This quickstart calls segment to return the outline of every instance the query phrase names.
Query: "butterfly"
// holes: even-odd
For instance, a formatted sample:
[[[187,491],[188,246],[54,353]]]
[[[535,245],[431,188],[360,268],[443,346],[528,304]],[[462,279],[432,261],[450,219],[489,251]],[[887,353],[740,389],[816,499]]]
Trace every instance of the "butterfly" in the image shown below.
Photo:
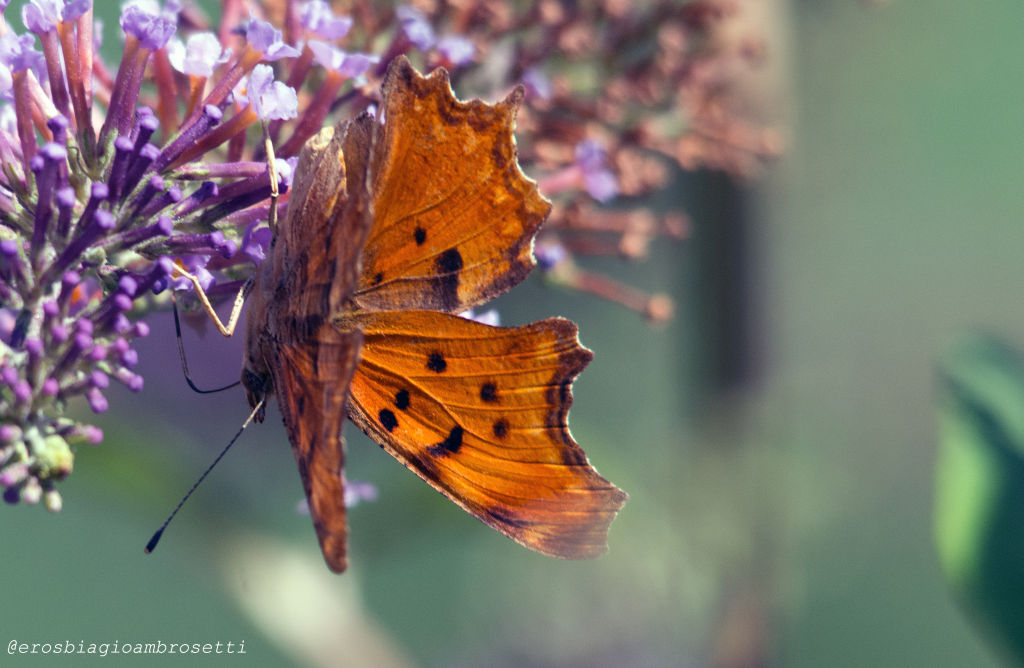
[[[567,429],[572,382],[593,355],[579,343],[575,323],[557,317],[518,327],[489,326],[456,315],[505,292],[524,279],[534,265],[533,239],[551,207],[518,166],[513,130],[522,87],[497,104],[456,100],[444,68],[424,77],[402,56],[391,62],[382,85],[382,101],[376,117],[367,113],[311,137],[300,155],[285,217],[278,226],[248,299],[242,382],[258,422],[264,419],[264,399],[276,397],[299,470],[312,519],[327,566],[338,573],[346,569],[347,522],[344,495],[342,426],[346,417],[414,473],[478,519],[530,549],[560,558],[591,558],[606,551],[607,529],[628,496],[597,473]]]

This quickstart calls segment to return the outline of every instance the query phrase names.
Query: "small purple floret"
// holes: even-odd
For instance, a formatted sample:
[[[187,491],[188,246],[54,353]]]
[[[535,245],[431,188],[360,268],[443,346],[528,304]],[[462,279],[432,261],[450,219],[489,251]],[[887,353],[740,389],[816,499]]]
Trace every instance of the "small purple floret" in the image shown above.
[[[22,434],[22,430],[14,424],[4,424],[0,426],[0,443],[9,444],[21,439]]]
[[[125,32],[139,40],[146,49],[155,50],[164,46],[174,34],[176,27],[174,21],[167,17],[158,15],[154,15],[147,12],[135,5],[130,5],[124,9],[120,19],[120,25]]]
[[[114,320],[112,328],[115,333],[122,334],[130,330],[131,328],[131,323],[123,313],[118,313]]]
[[[545,271],[550,270],[563,261],[568,258],[568,252],[562,244],[558,243],[547,243],[545,244],[538,244],[535,249],[535,254],[537,258],[540,268]]]
[[[168,47],[168,55],[172,65],[175,69],[183,73],[200,77],[209,77],[213,75],[215,67],[222,63],[226,54],[216,35],[211,32],[204,32],[191,35],[183,46],[178,40],[171,42]]]
[[[27,477],[29,473],[29,468],[27,464],[21,463],[16,463],[8,466],[0,472],[0,485],[9,488],[16,485]]]
[[[133,349],[129,349],[122,354],[120,358],[122,364],[126,367],[132,368],[138,364],[138,355],[137,351]]]
[[[584,187],[593,198],[601,202],[606,202],[618,195],[618,180],[607,166],[607,154],[602,146],[593,140],[584,140],[577,144],[575,150],[575,162],[583,172]]]
[[[355,78],[361,76],[372,67],[380,62],[379,56],[362,53],[347,53],[340,69],[338,72],[344,76]]]
[[[95,369],[90,375],[90,382],[92,386],[103,390],[109,386],[109,377],[103,372]]]
[[[332,12],[328,3],[321,0],[313,0],[302,5],[300,12],[300,21],[305,28],[319,37],[326,40],[336,40],[345,36],[351,28],[353,21],[350,17],[339,17]]]
[[[246,31],[246,40],[250,47],[264,54],[264,60],[271,61],[287,57],[295,57],[299,55],[299,51],[284,43],[282,32],[266,21],[251,19]]]
[[[58,343],[62,343],[68,340],[69,333],[66,327],[60,323],[54,323],[50,329],[51,338]]]
[[[67,151],[66,147],[55,142],[46,142],[40,150],[40,155],[47,159],[57,161],[64,161],[67,157]]]
[[[0,369],[0,378],[7,386],[13,386],[18,381],[19,377],[16,369],[12,367],[6,366]]]
[[[108,407],[108,402],[100,390],[96,388],[92,388],[86,393],[86,397],[89,403],[91,409],[94,413],[99,414],[105,412]]]
[[[26,28],[31,32],[39,34],[55,30],[56,26],[61,20],[61,13],[63,2],[59,0],[30,0],[30,2],[22,6],[21,17]]]
[[[240,252],[258,266],[264,260],[272,237],[272,233],[270,229],[266,227],[257,227],[262,221],[256,221],[248,226],[243,236],[243,240]]]
[[[454,66],[463,66],[468,64],[472,61],[476,54],[476,48],[472,41],[463,36],[457,35],[449,35],[439,40],[436,47],[439,52]]]
[[[69,186],[65,186],[57,190],[56,197],[58,205],[65,208],[69,208],[73,207],[76,201],[75,189]]]
[[[43,343],[39,338],[31,337],[25,340],[24,346],[26,351],[31,355],[38,357],[42,355],[44,348]]]
[[[31,399],[32,393],[31,387],[27,381],[23,379],[21,379],[15,383],[13,387],[13,392],[17,401],[22,402],[27,402]]]
[[[298,102],[295,90],[282,82],[274,80],[274,74],[271,67],[260,63],[253,70],[249,79],[248,94],[250,103],[259,118],[265,120],[287,120],[293,118],[297,115]]]
[[[9,32],[0,37],[0,63],[6,64],[13,72],[36,69],[43,66],[44,58],[42,54],[34,49],[35,37],[31,34],[17,35],[12,32]]]
[[[396,8],[396,15],[398,19],[403,33],[408,40],[419,49],[425,51],[430,49],[435,41],[434,31],[427,19],[421,12],[410,6],[404,5]]]
[[[93,5],[93,0],[69,0],[62,10],[61,16],[64,22],[67,22],[76,20],[86,13]]]
[[[137,293],[138,287],[137,281],[132,277],[128,275],[124,275],[118,280],[118,289],[130,297],[134,297]]]

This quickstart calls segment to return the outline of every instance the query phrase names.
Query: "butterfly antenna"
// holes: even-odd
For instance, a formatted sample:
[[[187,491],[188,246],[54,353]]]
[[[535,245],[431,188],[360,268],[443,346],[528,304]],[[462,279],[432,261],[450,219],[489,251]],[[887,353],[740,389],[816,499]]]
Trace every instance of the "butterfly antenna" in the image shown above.
[[[172,308],[176,333],[176,339],[184,377],[189,387],[195,392],[200,394],[215,393],[230,389],[240,385],[240,380],[219,388],[203,390],[197,387],[192,380],[188,366],[184,349],[178,309],[174,293],[172,290],[171,295]]]
[[[213,469],[238,439],[246,428],[253,420],[255,416],[264,404],[264,399],[260,399],[236,434],[223,449],[183,497],[161,526],[152,536],[143,551],[148,555],[155,548],[166,528],[184,504]]]

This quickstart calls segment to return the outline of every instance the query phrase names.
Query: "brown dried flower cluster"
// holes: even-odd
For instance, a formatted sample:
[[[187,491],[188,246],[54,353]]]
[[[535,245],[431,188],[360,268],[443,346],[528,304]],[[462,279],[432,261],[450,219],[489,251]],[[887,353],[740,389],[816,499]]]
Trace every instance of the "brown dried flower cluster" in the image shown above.
[[[767,57],[763,38],[745,32],[743,6],[736,0],[639,0],[596,0],[511,3],[500,0],[413,0],[411,6],[387,6],[362,0],[332,3],[336,11],[354,19],[344,48],[382,54],[378,67],[342,101],[354,110],[377,102],[379,78],[392,56],[406,52],[424,68],[446,66],[460,95],[495,98],[522,81],[529,91],[518,118],[519,160],[556,205],[538,241],[538,254],[547,276],[556,283],[611,299],[658,321],[672,317],[672,300],[664,295],[648,295],[581,269],[573,258],[589,255],[617,255],[630,260],[642,260],[655,239],[682,240],[690,230],[686,213],[651,208],[651,196],[671,186],[678,170],[712,169],[747,178],[782,151],[779,132],[745,119],[736,98],[738,83]],[[286,2],[268,7],[269,18],[290,25]]]

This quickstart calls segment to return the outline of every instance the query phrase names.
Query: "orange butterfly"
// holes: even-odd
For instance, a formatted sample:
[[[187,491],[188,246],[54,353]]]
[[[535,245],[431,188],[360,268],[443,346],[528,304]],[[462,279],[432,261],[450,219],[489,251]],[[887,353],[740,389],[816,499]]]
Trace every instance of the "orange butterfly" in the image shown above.
[[[343,494],[341,429],[346,416],[426,482],[482,521],[532,550],[562,558],[589,558],[605,552],[608,527],[628,496],[591,467],[566,426],[573,380],[593,356],[578,343],[576,325],[557,317],[520,327],[491,327],[455,315],[501,294],[523,280],[534,265],[532,241],[551,206],[518,167],[513,135],[514,117],[523,94],[519,88],[497,105],[455,99],[443,68],[423,78],[403,56],[392,63],[383,82],[382,123],[367,114],[313,136],[301,154],[285,220],[280,224],[249,298],[243,381],[251,407],[276,395],[296,460],[325,560],[336,573],[346,569],[346,517]]]

